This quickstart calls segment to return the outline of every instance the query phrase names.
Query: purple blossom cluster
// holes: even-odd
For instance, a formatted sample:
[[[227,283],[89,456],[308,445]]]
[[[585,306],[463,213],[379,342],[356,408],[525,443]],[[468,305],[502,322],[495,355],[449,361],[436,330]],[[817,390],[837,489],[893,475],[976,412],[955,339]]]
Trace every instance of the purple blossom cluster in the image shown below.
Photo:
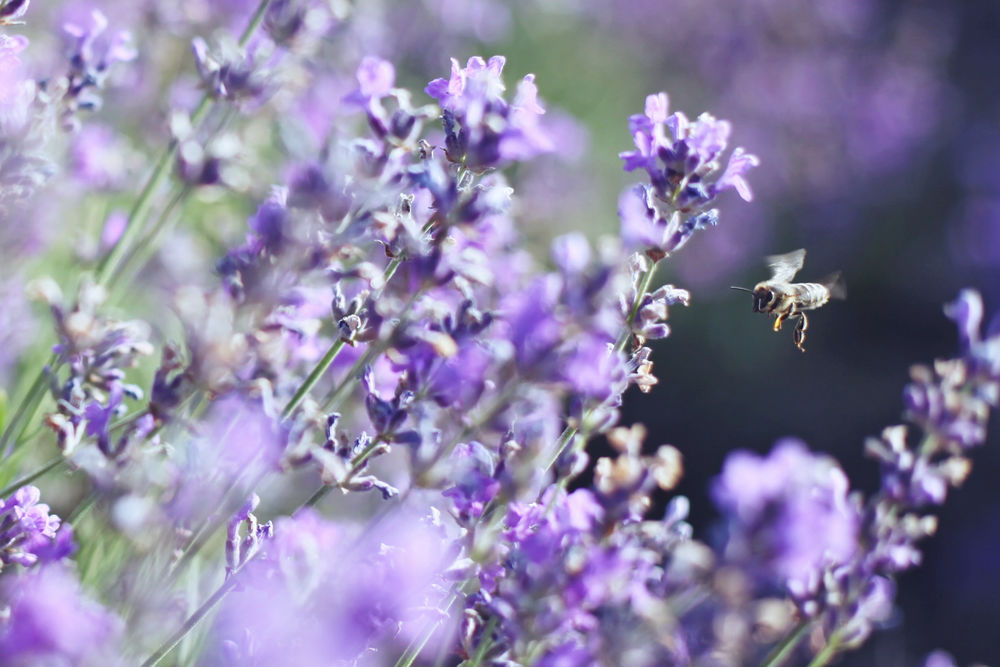
[[[49,506],[40,502],[40,490],[33,486],[22,486],[4,501],[0,501],[0,570],[5,565],[17,564],[28,568],[48,562],[57,562],[73,552],[72,527],[63,527],[60,517],[49,513]]]
[[[733,150],[720,174],[722,154],[727,145],[731,129],[729,123],[704,112],[693,123],[681,112],[669,113],[669,99],[665,92],[647,97],[645,114],[631,116],[629,123],[636,150],[620,153],[626,172],[644,168],[649,177],[649,183],[639,185],[623,194],[619,204],[623,241],[630,249],[643,250],[657,259],[678,249],[686,243],[694,231],[716,225],[719,217],[718,209],[705,209],[723,191],[733,187],[745,201],[752,201],[752,191],[743,175],[760,161],[740,147]]]
[[[793,656],[821,665],[861,643],[892,614],[897,574],[921,562],[920,542],[937,527],[931,513],[970,472],[969,451],[984,442],[986,417],[1000,398],[1000,337],[982,334],[983,301],[969,289],[945,310],[960,328],[961,357],[914,369],[904,394],[905,418],[924,438],[913,447],[906,426],[892,426],[865,448],[881,464],[881,488],[866,499],[835,460],[788,438],[766,456],[733,451],[711,489],[722,520],[711,537],[696,537],[689,500],[676,492],[685,470],[683,452],[670,444],[649,447],[643,424],[622,425],[621,408],[631,386],[647,393],[660,381],[649,342],[670,336],[669,308],[697,304],[690,291],[654,279],[698,229],[719,225],[729,189],[747,203],[757,156],[730,144],[731,124],[704,112],[692,121],[657,93],[628,122],[635,149],[620,154],[625,171],[644,177],[619,197],[620,234],[593,240],[578,231],[559,235],[540,253],[520,218],[516,173],[534,161],[574,151],[545,113],[533,73],[507,92],[504,56],[472,57],[414,93],[390,60],[347,48],[370,30],[363,18],[323,2],[147,2],[130,26],[183,54],[184,71],[153,134],[163,141],[146,180],[130,184],[96,157],[119,137],[100,102],[125,96],[113,74],[132,66],[153,71],[153,54],[95,9],[65,26],[68,74],[44,78],[20,59],[34,42],[0,33],[0,203],[15,216],[32,214],[61,183],[80,212],[72,239],[90,235],[88,248],[40,248],[27,293],[52,316],[33,343],[4,334],[26,350],[0,360],[15,408],[0,415],[0,652],[16,664],[362,664],[776,664]],[[30,19],[27,2],[0,1],[0,27]]]

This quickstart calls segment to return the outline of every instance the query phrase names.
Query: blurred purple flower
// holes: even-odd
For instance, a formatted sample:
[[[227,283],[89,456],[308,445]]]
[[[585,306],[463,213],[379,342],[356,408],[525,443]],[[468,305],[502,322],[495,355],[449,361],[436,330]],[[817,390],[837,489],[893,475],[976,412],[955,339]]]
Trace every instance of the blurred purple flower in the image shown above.
[[[269,40],[257,38],[244,47],[225,35],[213,48],[201,37],[192,38],[191,48],[202,85],[212,96],[255,106],[266,100],[273,91],[270,68],[276,63],[279,57]]]
[[[391,62],[372,56],[365,56],[358,67],[356,75],[359,84],[358,88],[344,98],[344,101],[367,107],[371,102],[379,100],[390,93],[395,83],[395,69]]]
[[[128,215],[123,211],[117,210],[111,212],[105,221],[101,234],[100,244],[100,248],[104,253],[116,245],[127,227],[128,221]]]
[[[97,189],[114,188],[121,185],[126,173],[126,147],[120,136],[116,134],[106,125],[86,124],[72,137],[71,156],[74,176],[85,186]]]
[[[35,96],[35,84],[24,68],[19,55],[29,44],[26,37],[0,34],[0,140],[8,141],[27,124],[29,116],[29,108]]]
[[[240,574],[242,587],[228,595],[220,611],[216,635],[227,639],[224,649],[236,664],[276,664],[293,660],[300,664],[315,665],[357,660],[367,653],[388,658],[399,654],[408,641],[424,629],[426,623],[448,620],[441,604],[445,595],[443,572],[449,563],[447,545],[435,527],[402,515],[355,542],[344,535],[344,529],[307,509],[275,521],[274,538],[266,542],[261,555],[249,562]]]
[[[848,478],[832,458],[810,453],[800,441],[786,440],[777,444],[768,457],[763,458],[751,453],[739,451],[728,455],[721,474],[712,487],[712,494],[718,506],[729,518],[729,533],[726,549],[727,556],[736,562],[755,564],[781,584],[814,588],[825,567],[848,562],[859,549],[858,534],[861,518],[857,508],[848,501]]]
[[[96,110],[102,105],[101,91],[113,65],[134,60],[138,53],[133,46],[131,33],[126,30],[107,32],[108,20],[100,10],[78,5],[67,10],[67,19],[63,26],[69,70],[64,80],[60,81],[57,90],[61,93],[62,119],[65,126],[71,129],[79,129],[80,123],[76,116],[77,110]]]
[[[9,606],[6,616],[0,619],[0,655],[11,664],[78,665],[119,665],[117,646],[122,635],[122,621],[84,593],[76,576],[69,568],[59,565],[48,566],[4,578],[0,584],[0,598]]]
[[[5,25],[18,24],[23,22],[17,20],[26,13],[30,4],[30,0],[3,0],[0,4],[0,25]]]
[[[460,443],[454,450],[451,456],[453,468],[449,478],[455,481],[455,485],[443,491],[441,495],[452,500],[454,509],[458,514],[462,521],[466,522],[480,517],[488,503],[496,497],[500,489],[500,482],[494,477],[496,465],[490,453],[481,443],[473,441],[469,443]]]
[[[571,347],[561,359],[563,378],[573,390],[585,398],[600,401],[606,401],[614,395],[617,389],[625,383],[627,375],[624,356],[613,349],[613,344],[602,336],[585,335],[573,341]]]

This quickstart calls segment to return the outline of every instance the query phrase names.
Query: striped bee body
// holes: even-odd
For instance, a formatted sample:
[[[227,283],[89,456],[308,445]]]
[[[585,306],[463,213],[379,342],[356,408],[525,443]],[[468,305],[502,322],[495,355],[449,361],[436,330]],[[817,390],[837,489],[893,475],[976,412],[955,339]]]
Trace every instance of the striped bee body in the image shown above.
[[[796,346],[804,352],[805,331],[808,327],[808,319],[803,311],[816,309],[824,305],[832,298],[845,298],[846,291],[839,271],[816,283],[794,283],[790,282],[794,276],[803,266],[805,254],[804,248],[782,255],[771,256],[765,259],[772,271],[771,279],[759,283],[751,290],[738,287],[733,288],[751,292],[753,296],[753,311],[772,315],[776,318],[773,327],[774,331],[779,331],[785,319],[797,319],[793,339]]]

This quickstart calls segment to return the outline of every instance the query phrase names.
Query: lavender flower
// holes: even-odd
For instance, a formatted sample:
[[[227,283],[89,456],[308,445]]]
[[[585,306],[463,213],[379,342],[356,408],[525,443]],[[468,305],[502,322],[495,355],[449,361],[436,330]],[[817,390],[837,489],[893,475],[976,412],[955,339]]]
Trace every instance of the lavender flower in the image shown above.
[[[29,44],[25,37],[0,34],[0,208],[0,212],[10,215],[10,203],[26,199],[51,175],[51,165],[41,149],[46,142],[45,129],[47,114],[34,112],[37,88],[23,64],[20,55]]]
[[[519,84],[514,102],[508,104],[503,96],[505,86],[501,77],[506,58],[494,55],[488,62],[479,57],[470,57],[465,68],[460,68],[457,60],[453,59],[450,79],[435,79],[425,88],[425,92],[439,101],[443,112],[442,118],[446,137],[446,154],[451,161],[476,171],[514,160],[523,160],[556,149],[538,119],[545,111],[537,102],[537,88],[534,82],[534,75],[526,75]]]
[[[291,656],[305,664],[319,664],[333,660],[354,660],[366,655],[392,657],[394,642],[403,642],[419,633],[425,623],[447,621],[442,605],[441,573],[448,562],[446,547],[434,526],[402,518],[352,547],[343,528],[306,509],[293,517],[285,517],[275,523],[273,539],[265,543],[265,553],[245,566],[240,575],[243,589],[230,595],[220,615],[218,635],[227,639],[220,649],[231,662],[263,664],[286,660]]]
[[[8,140],[24,128],[28,121],[29,109],[35,95],[35,86],[24,70],[19,54],[28,46],[28,39],[18,36],[0,35],[0,108],[0,135]]]
[[[50,149],[70,165],[65,190],[37,210],[65,224],[48,256],[87,262],[111,248],[97,284],[81,278],[76,300],[64,301],[54,280],[36,280],[31,290],[53,313],[56,359],[35,384],[14,375],[0,397],[1,479],[35,479],[67,465],[84,473],[78,508],[81,583],[65,561],[75,539],[28,485],[0,502],[0,649],[6,660],[60,664],[176,659],[212,664],[455,662],[482,664],[740,664],[810,652],[819,664],[860,643],[892,614],[896,575],[921,561],[920,541],[936,529],[932,510],[968,475],[970,450],[984,441],[986,414],[1000,399],[997,337],[981,334],[983,304],[969,291],[946,310],[960,329],[961,357],[914,370],[903,400],[911,430],[892,426],[867,446],[882,468],[882,488],[866,501],[832,459],[785,440],[766,457],[737,451],[728,458],[712,492],[726,522],[710,544],[696,539],[687,498],[674,494],[685,466],[680,449],[645,442],[646,427],[618,425],[626,390],[655,386],[653,341],[670,335],[672,306],[692,304],[691,292],[655,281],[659,263],[721,217],[715,203],[729,188],[749,202],[748,172],[759,160],[730,142],[731,125],[706,113],[692,121],[655,94],[629,123],[635,149],[621,154],[626,171],[644,174],[619,200],[620,234],[590,241],[579,230],[554,237],[547,257],[536,249],[548,230],[519,228],[517,220],[550,222],[556,197],[537,209],[514,192],[526,178],[540,191],[578,188],[561,165],[546,179],[516,163],[559,151],[581,161],[579,132],[555,132],[544,120],[534,75],[525,76],[508,99],[501,56],[473,58],[425,87],[436,104],[418,105],[403,86],[423,60],[440,58],[435,42],[400,70],[372,52],[397,55],[425,40],[417,25],[395,45],[381,33],[386,21],[436,14],[445,27],[477,23],[481,35],[502,33],[509,12],[491,0],[430,2],[418,9],[315,1],[185,0],[182,7],[145,0],[128,17],[145,52],[133,95],[103,110],[111,116],[61,142],[45,143],[55,114],[75,130],[84,109],[96,109],[111,68],[138,55],[98,11],[70,24],[68,75],[35,85],[21,61],[25,39],[0,37],[0,195],[22,228],[37,220],[25,202],[43,173],[27,159]],[[126,261],[145,279],[156,277],[156,265],[134,266],[164,238],[186,252],[160,252],[163,263],[182,257],[190,273],[172,277],[169,289],[136,289],[116,270]],[[147,142],[121,139],[123,129],[166,143],[132,199],[122,152]],[[239,42],[199,37],[248,15],[249,28]],[[190,70],[171,103],[144,97],[171,84],[173,66]],[[118,313],[165,304],[173,309],[148,323]],[[0,0],[0,25],[23,15],[28,3]],[[61,454],[34,471],[21,465],[57,442]],[[124,623],[80,593],[81,584],[126,616]],[[3,369],[31,370],[31,354],[19,351]],[[216,253],[215,277],[193,260]],[[8,412],[5,393],[26,398]],[[595,452],[597,435],[605,436],[610,452]],[[162,344],[159,364],[142,359]]]
[[[274,0],[268,7],[264,20],[264,27],[269,35],[276,43],[299,47],[302,51],[311,50],[313,42],[319,40],[332,28],[336,25],[337,20],[332,8],[326,3],[315,0],[309,0],[302,2],[295,0]],[[303,47],[303,42],[309,43]]]
[[[44,91],[62,104],[62,122],[68,129],[78,129],[80,122],[76,116],[79,110],[93,111],[100,108],[102,101],[100,91],[114,63],[132,61],[138,54],[131,45],[131,33],[123,30],[110,34],[106,32],[109,24],[101,10],[93,9],[86,18],[78,22],[67,22],[64,26],[67,43],[66,47],[69,70],[64,77],[53,83],[46,83]]]
[[[29,485],[21,488],[4,501],[0,500],[0,572],[5,565],[16,564],[28,567],[60,560],[73,552],[72,530],[69,526],[61,527],[61,518],[49,512],[48,505],[39,503],[40,493],[39,488]]]
[[[118,447],[112,447],[108,431],[112,417],[120,415],[125,409],[122,399],[126,396],[138,401],[144,393],[138,386],[125,383],[125,370],[135,365],[140,357],[151,353],[148,325],[140,321],[120,322],[102,315],[99,310],[107,296],[106,289],[87,281],[82,285],[76,302],[70,310],[62,305],[58,286],[50,280],[40,280],[31,287],[40,299],[49,303],[60,341],[53,349],[57,356],[57,366],[67,368],[66,380],[60,382],[55,370],[49,369],[52,392],[57,402],[57,410],[46,417],[46,423],[58,436],[60,445],[67,456],[72,456],[87,436],[96,437],[100,450],[111,459],[121,454],[128,436],[124,436]],[[135,425],[149,432],[148,423]]]
[[[847,563],[859,549],[860,512],[848,498],[848,479],[833,459],[811,454],[799,441],[785,441],[778,444],[766,460],[742,451],[728,456],[722,474],[713,487],[713,495],[720,508],[732,519],[725,554],[735,562],[746,561],[750,567],[760,568],[765,576],[795,591],[815,589],[825,567]]]
[[[226,573],[228,578],[257,554],[266,540],[273,538],[273,524],[269,521],[261,526],[252,511],[260,504],[260,497],[253,493],[245,504],[229,521],[227,526],[226,558],[227,562]],[[246,535],[241,538],[239,534],[239,526],[246,522]]]
[[[752,193],[744,177],[746,171],[759,164],[759,159],[739,146],[732,152],[724,170],[720,173],[722,156],[727,146],[731,129],[729,123],[703,112],[693,123],[681,112],[669,113],[669,101],[666,93],[647,96],[645,114],[631,116],[629,123],[636,149],[619,154],[626,170],[645,169],[651,183],[638,185],[622,194],[619,203],[623,241],[629,249],[645,251],[656,259],[676,250],[686,243],[694,231],[718,224],[718,211],[706,207],[724,190],[733,187],[746,202],[752,200]]]
[[[269,74],[267,67],[274,56],[271,44],[265,40],[257,40],[245,50],[231,40],[222,40],[215,49],[211,49],[204,39],[197,37],[192,40],[191,46],[202,85],[215,97],[231,100],[248,100],[254,103],[261,103],[267,95]]]
[[[30,0],[4,0],[0,5],[0,25],[7,25],[23,23],[17,20],[26,13],[30,4]]]
[[[122,620],[86,595],[72,569],[59,565],[49,565],[15,576],[5,576],[0,582],[5,609],[0,616],[0,651],[12,664],[95,665],[111,665],[120,663],[118,649],[123,627]]]

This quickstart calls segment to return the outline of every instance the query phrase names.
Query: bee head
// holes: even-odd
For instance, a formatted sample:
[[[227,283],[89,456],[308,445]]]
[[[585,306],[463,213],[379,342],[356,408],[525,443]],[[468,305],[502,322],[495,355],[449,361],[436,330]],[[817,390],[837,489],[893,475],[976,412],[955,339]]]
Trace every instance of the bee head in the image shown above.
[[[772,309],[767,306],[773,307],[775,296],[773,290],[763,284],[758,284],[754,289],[752,293],[754,302],[753,309],[754,312],[768,312]]]

